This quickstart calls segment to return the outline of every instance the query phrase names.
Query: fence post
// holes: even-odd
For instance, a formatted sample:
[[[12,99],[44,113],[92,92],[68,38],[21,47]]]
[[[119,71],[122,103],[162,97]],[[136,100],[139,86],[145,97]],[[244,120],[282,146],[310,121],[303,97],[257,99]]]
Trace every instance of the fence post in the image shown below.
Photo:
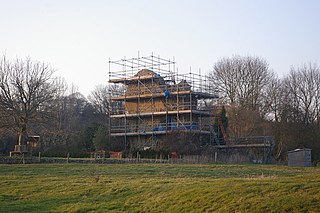
[[[22,157],[23,164],[25,164],[25,154],[23,152]]]
[[[214,161],[216,164],[217,160],[217,152],[215,152],[214,155]]]
[[[41,152],[39,152],[38,159],[39,164],[41,161]]]
[[[68,152],[67,155],[67,163],[69,163],[70,154]]]

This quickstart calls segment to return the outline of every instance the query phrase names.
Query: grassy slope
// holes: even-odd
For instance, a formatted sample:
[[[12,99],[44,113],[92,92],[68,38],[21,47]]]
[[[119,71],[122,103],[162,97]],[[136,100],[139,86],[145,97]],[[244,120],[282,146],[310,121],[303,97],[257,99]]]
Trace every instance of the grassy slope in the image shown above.
[[[214,164],[208,165],[132,165],[124,164],[120,165],[43,164],[39,165],[0,165],[0,212],[133,212],[236,212],[320,212],[320,168],[292,168],[281,166],[253,165],[219,165]]]

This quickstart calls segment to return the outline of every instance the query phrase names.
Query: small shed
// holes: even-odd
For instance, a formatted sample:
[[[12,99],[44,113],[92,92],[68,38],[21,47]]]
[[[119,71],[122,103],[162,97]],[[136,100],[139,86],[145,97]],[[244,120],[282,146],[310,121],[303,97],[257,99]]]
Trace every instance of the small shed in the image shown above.
[[[301,149],[296,149],[288,152],[288,166],[299,166],[310,167],[312,166],[311,157],[311,149],[305,148]]]

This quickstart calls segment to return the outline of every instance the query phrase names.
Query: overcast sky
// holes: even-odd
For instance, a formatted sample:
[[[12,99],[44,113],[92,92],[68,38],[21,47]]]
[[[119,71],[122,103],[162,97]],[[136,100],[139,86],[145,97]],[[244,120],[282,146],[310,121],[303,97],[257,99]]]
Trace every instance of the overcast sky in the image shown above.
[[[59,0],[0,0],[0,52],[10,58],[24,58],[28,56],[36,60],[50,63],[57,71],[56,75],[61,76],[70,84],[74,84],[78,87],[80,92],[86,96],[93,90],[96,85],[107,83],[108,65],[108,59],[115,60],[125,57],[129,58],[136,57],[139,51],[141,56],[154,54],[166,58],[175,58],[179,72],[189,72],[190,67],[196,72],[200,67],[202,73],[209,72],[216,61],[223,57],[230,57],[235,54],[260,56],[267,60],[273,70],[281,76],[287,74],[292,65],[296,66],[304,62],[319,62],[320,56],[320,1],[315,0],[196,0]]]

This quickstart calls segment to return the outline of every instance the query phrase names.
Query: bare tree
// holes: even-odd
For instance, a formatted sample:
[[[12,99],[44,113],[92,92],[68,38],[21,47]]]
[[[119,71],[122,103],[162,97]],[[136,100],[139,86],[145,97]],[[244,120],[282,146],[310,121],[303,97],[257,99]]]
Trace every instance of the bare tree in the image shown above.
[[[261,104],[264,97],[265,91],[268,86],[269,81],[273,76],[273,72],[270,71],[268,63],[263,59],[259,57],[253,57],[249,56],[245,57],[239,56],[234,56],[231,58],[224,58],[217,62],[214,66],[213,70],[210,75],[213,80],[213,82],[218,89],[231,105],[235,105],[251,109],[252,110],[257,110]]]
[[[274,73],[270,70],[267,62],[263,59],[259,57],[245,56],[247,57],[239,56],[234,56],[230,58],[224,58],[218,61],[214,66],[210,75],[212,82],[217,88],[223,98],[222,102],[228,105],[227,110],[229,121],[228,133],[232,136],[236,137],[260,134],[264,133],[263,117],[269,112],[267,110],[271,103],[266,100],[268,96],[268,91],[270,84],[276,80]]]
[[[272,77],[274,78],[271,78],[266,89],[266,91],[265,96],[263,100],[265,102],[263,103],[264,109],[263,107],[264,113],[261,113],[267,115],[267,120],[274,120],[275,122],[279,122],[282,108],[286,94],[283,85],[283,80],[280,79],[276,77]]]
[[[124,87],[115,84],[111,84],[109,85],[98,85],[91,93],[88,98],[89,100],[92,104],[95,109],[98,113],[106,115],[110,113],[111,107],[115,110],[119,109],[123,106],[121,106],[121,102],[112,101],[111,98],[124,93]]]
[[[4,55],[0,60],[0,107],[3,112],[1,115],[6,117],[7,124],[9,124],[19,132],[19,145],[24,145],[23,137],[27,135],[28,125],[32,122],[37,122],[48,117],[52,110],[53,105],[52,101],[58,98],[61,91],[59,84],[59,79],[53,77],[54,71],[48,64],[37,62],[32,62],[29,58],[24,60],[18,59],[14,61],[7,60],[7,59]]]
[[[289,98],[287,99],[289,103],[294,111],[294,119],[302,122],[306,124],[312,123],[318,120],[319,116],[320,108],[320,68],[315,64],[310,63],[308,64],[304,64],[299,67],[292,67],[289,76],[285,79],[284,83],[287,90],[287,94]]]

